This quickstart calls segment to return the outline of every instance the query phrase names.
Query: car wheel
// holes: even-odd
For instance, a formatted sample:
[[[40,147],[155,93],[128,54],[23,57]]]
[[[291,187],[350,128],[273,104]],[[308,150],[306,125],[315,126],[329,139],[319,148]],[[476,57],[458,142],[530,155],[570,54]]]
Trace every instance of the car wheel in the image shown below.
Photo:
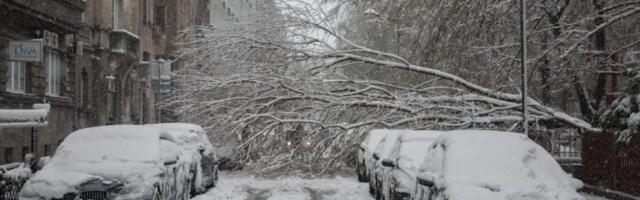
[[[361,182],[366,182],[365,179],[364,174],[363,176],[362,170],[359,166],[357,171],[358,181]]]
[[[379,183],[378,182],[376,189],[376,200],[382,200],[384,198],[381,184]]]

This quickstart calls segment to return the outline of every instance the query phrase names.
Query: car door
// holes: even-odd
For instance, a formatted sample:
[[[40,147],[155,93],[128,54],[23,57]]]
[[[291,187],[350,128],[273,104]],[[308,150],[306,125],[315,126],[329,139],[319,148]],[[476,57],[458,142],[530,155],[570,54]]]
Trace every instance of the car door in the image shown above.
[[[184,185],[181,181],[186,180],[185,177],[180,176],[186,176],[188,173],[185,174],[182,164],[179,160],[181,155],[181,151],[179,146],[173,142],[165,139],[160,139],[160,152],[161,160],[163,161],[165,169],[157,188],[160,192],[161,199],[181,199],[180,197],[185,195],[184,193],[186,189],[178,188]]]
[[[426,156],[422,166],[419,173],[430,173],[437,176],[443,173],[444,166],[445,152],[445,148],[444,144],[440,143],[436,143],[431,146],[429,151]],[[436,188],[431,188],[418,183],[416,186],[416,199],[423,200],[431,200],[434,195],[433,192],[436,191]]]

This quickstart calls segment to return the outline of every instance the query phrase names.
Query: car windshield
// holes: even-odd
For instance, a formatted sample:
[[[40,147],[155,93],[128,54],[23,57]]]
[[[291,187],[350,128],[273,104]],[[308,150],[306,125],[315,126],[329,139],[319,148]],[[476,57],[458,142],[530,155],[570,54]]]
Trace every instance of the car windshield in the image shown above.
[[[433,143],[433,140],[411,140],[402,142],[398,156],[398,166],[409,173],[416,174],[418,168],[422,163],[423,160],[426,155],[430,145]]]

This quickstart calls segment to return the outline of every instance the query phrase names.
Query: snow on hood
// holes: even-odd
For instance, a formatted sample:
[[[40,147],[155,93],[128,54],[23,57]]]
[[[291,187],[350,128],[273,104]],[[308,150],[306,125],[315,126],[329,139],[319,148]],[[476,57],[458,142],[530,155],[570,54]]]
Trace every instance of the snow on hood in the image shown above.
[[[66,193],[75,191],[74,187],[92,179],[98,178],[109,181],[117,181],[126,184],[132,182],[154,182],[157,175],[163,172],[164,166],[160,158],[160,131],[155,128],[129,125],[119,125],[115,126],[107,126],[83,129],[71,133],[62,143],[56,151],[54,155],[41,171],[37,172],[21,191],[21,195],[26,196],[43,195],[43,197],[60,197]]]
[[[39,171],[25,184],[20,193],[20,197],[38,199],[39,197],[62,198],[64,194],[78,192],[77,186],[92,180],[100,179],[100,177],[83,173],[74,172],[51,169],[44,169]]]
[[[448,197],[452,200],[466,200],[470,199],[479,200],[576,200],[584,199],[576,192],[582,185],[563,171],[555,159],[541,147],[522,134],[504,132],[467,130],[469,131],[453,131],[442,138],[445,148],[444,175],[445,179],[439,184],[446,188]]]

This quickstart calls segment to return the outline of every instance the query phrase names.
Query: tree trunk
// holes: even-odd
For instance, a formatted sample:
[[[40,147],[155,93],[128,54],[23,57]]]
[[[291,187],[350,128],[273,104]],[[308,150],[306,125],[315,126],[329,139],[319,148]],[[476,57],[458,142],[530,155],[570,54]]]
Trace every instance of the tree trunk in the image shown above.
[[[597,82],[594,91],[593,97],[594,101],[592,106],[596,111],[600,109],[601,102],[606,92],[606,88],[607,74],[597,74]],[[594,46],[597,51],[606,51],[606,38],[605,29],[601,29],[595,33],[593,43],[594,41]],[[604,7],[605,2],[598,0],[593,0],[594,8],[598,11],[598,15],[595,19],[596,26],[600,25],[600,24],[604,23],[604,19],[601,15],[605,14],[601,11]],[[607,63],[603,61],[599,61],[597,56],[595,60],[598,66],[598,70],[606,70]],[[605,57],[601,59],[607,59]]]

